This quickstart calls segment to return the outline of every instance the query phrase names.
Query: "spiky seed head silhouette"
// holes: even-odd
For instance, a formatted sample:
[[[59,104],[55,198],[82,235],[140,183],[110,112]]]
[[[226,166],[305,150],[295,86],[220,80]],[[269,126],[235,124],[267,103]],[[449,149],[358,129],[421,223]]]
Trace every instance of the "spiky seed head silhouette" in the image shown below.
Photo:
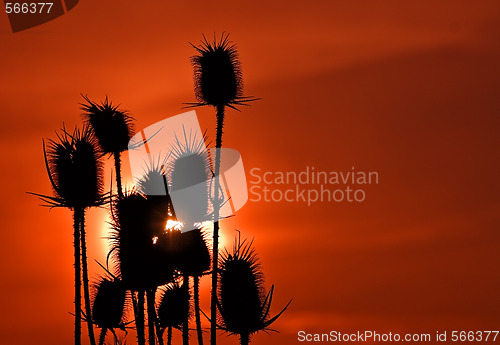
[[[185,275],[189,276],[198,277],[210,269],[211,259],[210,250],[209,250],[205,233],[200,229],[194,229],[180,234],[180,253],[177,266],[180,271]]]
[[[139,192],[145,195],[169,195],[168,186],[168,181],[163,166],[158,163],[154,163],[146,167],[144,172],[141,177],[136,180],[135,184]]]
[[[104,277],[100,277],[94,285],[94,289],[92,311],[93,322],[99,327],[105,329],[114,329],[123,327],[123,321],[126,304],[126,290],[123,283],[120,279]]]
[[[137,180],[136,183],[137,191],[143,195],[144,195],[150,207],[150,222],[144,225],[150,228],[149,233],[154,236],[159,236],[159,229],[165,229],[166,222],[170,219],[174,220],[173,208],[168,189],[168,181],[163,166],[159,164],[154,164],[147,167],[142,177]]]
[[[174,209],[177,220],[183,223],[186,231],[178,234],[177,267],[184,275],[193,276],[200,276],[210,268],[210,253],[204,233],[198,228],[194,229],[195,223],[199,223],[209,218],[209,204],[210,194],[208,182],[213,175],[207,150],[205,144],[208,138],[204,135],[200,138],[184,131],[181,139],[176,135],[175,144],[172,148],[172,157],[168,169],[169,178],[172,192],[183,191],[184,197],[175,199]],[[185,192],[188,187],[190,192]]]
[[[176,134],[175,142],[171,152],[172,157],[167,168],[168,178],[171,184],[171,188],[172,194],[176,192],[182,193],[178,197],[174,199],[175,204],[173,205],[176,219],[184,224],[184,229],[189,230],[194,229],[195,223],[203,222],[209,219],[210,196],[209,185],[209,181],[213,175],[207,150],[205,144],[207,138],[204,134],[200,139],[185,131],[180,139]]]
[[[273,286],[267,294],[265,292],[263,276],[260,264],[251,242],[242,241],[238,238],[235,242],[232,254],[227,250],[221,255],[219,285],[219,299],[218,306],[220,313],[220,328],[232,334],[236,334],[240,335],[242,344],[247,343],[250,336],[254,333],[263,330],[268,330],[268,328],[284,311],[288,305],[277,315],[271,318],[269,314],[274,287]]]
[[[180,286],[176,281],[166,286],[161,295],[157,307],[158,321],[161,328],[164,329],[168,327],[180,328],[185,321],[189,319],[191,314],[189,301],[190,299],[189,291],[184,286]]]
[[[210,260],[211,258],[207,243],[205,239],[205,235],[200,229],[196,229],[185,232],[175,229],[170,229],[159,237],[156,244],[161,252],[160,257],[161,264],[174,269],[177,274],[181,274],[187,276],[200,276],[210,268]]]
[[[46,168],[53,188],[56,196],[54,197],[31,193],[38,196],[51,207],[83,208],[102,205],[106,201],[105,194],[103,194],[103,164],[99,158],[101,155],[96,140],[88,126],[85,126],[81,129],[75,128],[72,134],[68,133],[64,127],[61,133],[56,133],[58,140],[49,140],[47,149],[44,142],[44,149]]]
[[[127,150],[129,141],[133,134],[133,119],[127,111],[119,109],[119,105],[114,105],[107,98],[100,104],[92,101],[86,96],[82,95],[86,103],[81,103],[81,109],[84,111],[83,116],[86,122],[90,125],[98,140],[103,153],[108,154],[118,153]]]
[[[262,328],[262,307],[261,302],[264,290],[262,273],[260,267],[256,254],[250,243],[243,242],[236,244],[232,254],[226,251],[222,253],[220,267],[220,279],[219,291],[222,320],[225,326],[230,332],[240,334],[245,333],[249,334]]]
[[[125,192],[123,197],[115,198],[113,210],[113,231],[110,237],[112,248],[110,252],[116,264],[116,268],[119,272],[127,289],[138,291],[150,289],[166,283],[173,278],[173,267],[162,260],[162,251],[158,239],[163,235],[168,213],[164,202],[157,199],[148,199],[143,195],[135,191]]]
[[[192,46],[197,50],[199,54],[192,57],[191,60],[194,67],[195,89],[196,96],[200,103],[216,106],[219,105],[229,105],[235,103],[242,95],[242,81],[239,61],[235,44],[228,40],[228,35],[223,35],[218,43],[214,37],[213,42],[209,42],[205,37],[199,46]]]
[[[143,230],[143,225],[146,203],[146,199],[140,194],[132,191],[125,194],[122,198],[118,198],[114,201],[113,208],[113,231],[110,236],[112,248],[110,252],[113,256],[117,271],[119,271],[126,287],[131,290],[138,290],[142,289],[143,269],[147,269],[147,260],[145,256],[149,255],[150,247],[149,239]]]
[[[194,69],[195,95],[199,103],[188,103],[189,106],[199,106],[210,105],[215,107],[220,106],[228,106],[233,108],[237,105],[244,104],[255,99],[251,97],[244,97],[241,67],[236,46],[229,38],[228,34],[223,33],[218,42],[214,35],[213,42],[208,41],[205,35],[199,46],[190,45],[196,49],[198,54],[191,57],[191,62]]]

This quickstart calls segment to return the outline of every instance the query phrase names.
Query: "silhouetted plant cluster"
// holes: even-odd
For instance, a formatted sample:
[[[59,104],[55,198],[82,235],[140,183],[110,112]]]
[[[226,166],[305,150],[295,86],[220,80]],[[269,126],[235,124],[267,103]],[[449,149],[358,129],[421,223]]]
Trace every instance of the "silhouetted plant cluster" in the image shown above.
[[[128,329],[135,328],[138,345],[164,344],[165,330],[167,344],[171,345],[173,329],[181,330],[183,345],[189,344],[190,326],[194,318],[198,345],[204,345],[199,290],[202,277],[212,277],[210,324],[211,344],[216,345],[216,329],[240,336],[240,344],[248,344],[252,334],[267,330],[288,306],[275,316],[269,316],[274,286],[266,294],[261,266],[251,242],[237,238],[232,251],[224,250],[219,262],[219,212],[221,200],[219,179],[225,107],[233,108],[255,99],[243,96],[242,75],[235,45],[225,35],[218,41],[209,42],[205,37],[200,46],[193,46],[199,54],[191,58],[194,68],[196,102],[188,106],[210,105],[216,108],[217,127],[216,152],[213,166],[204,146],[206,137],[177,140],[170,153],[173,158],[168,165],[151,164],[132,188],[122,188],[121,157],[134,133],[132,116],[107,99],[98,103],[85,96],[81,107],[84,119],[83,127],[70,133],[64,127],[55,140],[43,144],[47,172],[54,192],[53,196],[36,194],[50,207],[66,207],[73,211],[75,286],[75,345],[81,345],[81,322],[86,321],[90,343],[102,345],[110,338],[116,344],[121,342],[116,330],[126,333]],[[89,207],[103,207],[109,208],[111,229],[109,237],[110,249],[105,265],[100,263],[104,272],[94,283],[89,285],[85,231],[85,212]],[[200,197],[193,212],[193,205],[176,204],[174,209],[169,192],[195,186]],[[103,188],[104,164],[103,160],[106,156],[114,158],[116,187],[106,194]],[[207,230],[200,221],[214,221],[214,228],[211,249],[208,240]],[[101,330],[96,343],[95,326]],[[215,187],[208,183],[213,176]],[[154,191],[164,190],[160,196]],[[83,289],[84,309],[81,303]]]

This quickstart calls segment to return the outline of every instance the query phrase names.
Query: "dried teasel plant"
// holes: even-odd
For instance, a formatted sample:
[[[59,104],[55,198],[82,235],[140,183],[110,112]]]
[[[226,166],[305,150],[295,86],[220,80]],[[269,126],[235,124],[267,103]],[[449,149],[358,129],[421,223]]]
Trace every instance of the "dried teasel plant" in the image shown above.
[[[85,122],[89,125],[96,137],[103,153],[114,157],[116,175],[117,189],[118,195],[122,197],[121,166],[121,153],[127,150],[129,141],[133,135],[133,119],[129,112],[119,108],[119,105],[113,105],[111,101],[106,97],[104,101],[99,104],[82,95],[86,103],[80,103]]]
[[[206,106],[213,106],[216,110],[217,125],[216,130],[216,149],[214,170],[215,174],[213,215],[214,223],[212,258],[212,279],[211,302],[211,344],[216,345],[216,309],[218,253],[219,235],[219,211],[220,207],[219,194],[220,185],[219,180],[222,140],[225,112],[225,108],[229,107],[237,110],[238,105],[248,105],[248,102],[256,100],[256,98],[243,96],[243,86],[241,64],[235,44],[229,40],[229,35],[223,33],[218,41],[215,36],[210,43],[204,35],[200,45],[191,45],[198,53],[191,57],[194,72],[195,94],[198,102],[187,104],[191,107]]]
[[[81,282],[83,278],[85,306],[90,343],[95,345],[95,340],[91,318],[89,283],[88,277],[85,223],[85,210],[90,207],[103,205],[109,201],[108,195],[103,192],[103,164],[100,159],[102,155],[98,147],[96,139],[89,127],[85,126],[81,129],[76,128],[72,133],[67,132],[63,125],[62,133],[56,133],[57,140],[49,140],[48,147],[43,143],[46,168],[55,196],[50,196],[34,193],[30,193],[39,196],[47,207],[66,207],[73,210],[74,222],[73,228],[74,234],[75,298],[75,344],[81,344]]]
[[[270,317],[270,309],[275,285],[265,294],[264,280],[260,263],[251,242],[243,240],[238,236],[234,244],[232,252],[226,250],[221,256],[218,299],[218,308],[220,313],[219,322],[219,328],[231,334],[239,335],[241,345],[247,345],[252,334],[261,331],[267,331],[273,322],[277,320],[289,305],[291,301],[274,317]]]

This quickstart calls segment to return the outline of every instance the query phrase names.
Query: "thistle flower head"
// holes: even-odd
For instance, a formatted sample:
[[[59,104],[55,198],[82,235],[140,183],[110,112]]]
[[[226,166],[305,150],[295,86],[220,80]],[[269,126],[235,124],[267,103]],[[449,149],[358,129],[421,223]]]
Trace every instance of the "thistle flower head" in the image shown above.
[[[81,109],[84,111],[83,116],[87,124],[89,124],[98,140],[103,153],[107,154],[118,153],[127,150],[129,141],[133,134],[133,127],[132,123],[133,119],[128,112],[120,109],[109,101],[107,97],[101,104],[91,101],[88,97],[83,96],[85,103],[81,103]]]

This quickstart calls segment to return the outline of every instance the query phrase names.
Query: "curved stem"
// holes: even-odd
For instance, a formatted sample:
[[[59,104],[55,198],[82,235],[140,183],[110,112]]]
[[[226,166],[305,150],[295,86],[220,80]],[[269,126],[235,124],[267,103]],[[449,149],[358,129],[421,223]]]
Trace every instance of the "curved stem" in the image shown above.
[[[219,180],[221,157],[221,152],[224,117],[225,106],[220,104],[217,108],[217,126],[216,149],[214,173],[215,174],[214,197],[214,221],[213,244],[212,269],[211,309],[211,345],[216,345],[216,330],[217,326],[216,322],[217,316],[217,292],[218,274],[217,276],[218,268],[218,253],[219,231],[219,221],[218,221],[220,212],[219,195],[220,182]]]
[[[74,210],[74,265],[75,271],[74,275],[75,283],[75,298],[74,302],[75,306],[75,345],[81,345],[81,281],[80,277],[81,273],[80,262],[80,236],[79,225],[81,209],[76,207]]]
[[[96,343],[92,321],[91,310],[90,298],[89,285],[88,273],[87,260],[86,241],[85,232],[85,210],[82,208],[80,216],[80,227],[81,243],[82,265],[83,281],[84,293],[85,309],[88,332],[91,345],[96,345]]]
[[[195,314],[197,332],[198,342],[199,345],[203,345],[203,335],[201,325],[200,305],[199,294],[199,283],[200,277],[195,275],[194,280],[194,288],[193,286],[194,292]]]

